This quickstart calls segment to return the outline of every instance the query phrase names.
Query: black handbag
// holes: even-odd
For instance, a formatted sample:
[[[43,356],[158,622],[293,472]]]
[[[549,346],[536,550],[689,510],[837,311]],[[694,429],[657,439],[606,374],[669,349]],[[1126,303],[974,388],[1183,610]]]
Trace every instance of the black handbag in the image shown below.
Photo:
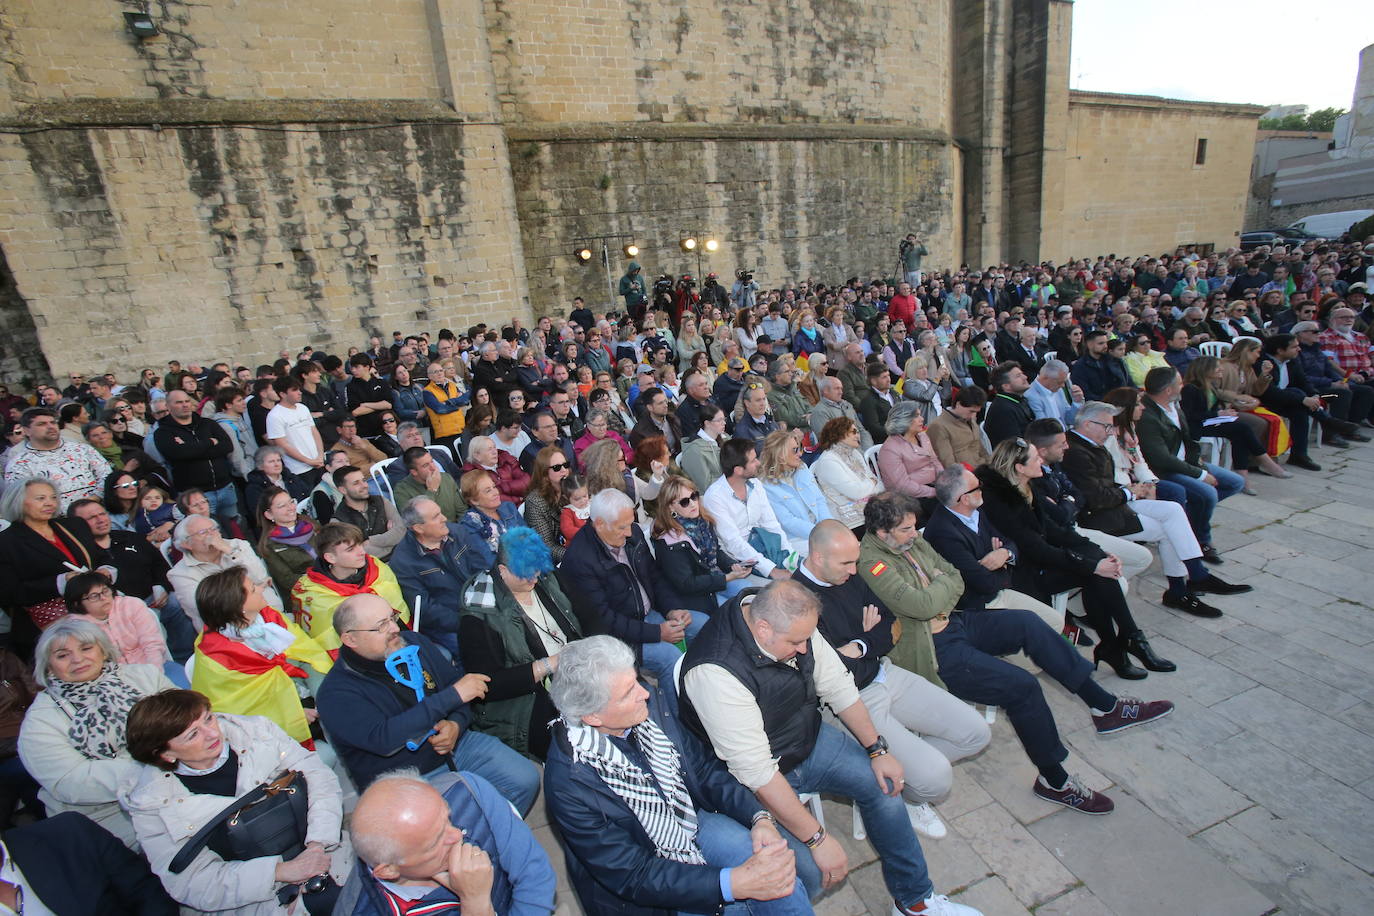
[[[308,819],[308,787],[304,776],[300,771],[286,770],[270,781],[262,784],[232,802],[191,837],[171,861],[169,868],[172,873],[179,874],[192,862],[202,848],[207,846],[225,861],[245,861],[266,856],[281,856],[285,861],[294,858],[304,850]]]

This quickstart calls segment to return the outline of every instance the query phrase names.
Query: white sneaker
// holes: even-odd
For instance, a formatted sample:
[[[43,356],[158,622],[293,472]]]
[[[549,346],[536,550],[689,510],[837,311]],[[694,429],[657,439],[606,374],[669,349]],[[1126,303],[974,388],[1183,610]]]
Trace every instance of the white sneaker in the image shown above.
[[[981,912],[971,907],[950,901],[947,896],[935,894],[921,902],[922,909],[912,909],[894,905],[891,916],[913,916],[917,914],[921,916],[984,916]]]
[[[970,906],[959,904],[951,900],[943,894],[933,894],[921,901],[922,909],[911,909],[904,906],[892,906],[892,916],[982,916],[982,912]]]
[[[929,803],[915,804],[907,803],[908,815],[914,829],[923,836],[933,839],[941,839],[947,835],[947,828]]]

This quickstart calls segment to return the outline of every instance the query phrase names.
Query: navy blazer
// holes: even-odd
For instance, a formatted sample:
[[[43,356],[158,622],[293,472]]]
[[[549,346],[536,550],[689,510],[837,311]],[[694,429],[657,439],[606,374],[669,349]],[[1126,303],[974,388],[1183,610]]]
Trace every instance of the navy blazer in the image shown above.
[[[630,568],[616,561],[595,531],[594,525],[589,523],[582,528],[569,544],[557,570],[557,576],[579,619],[599,621],[603,631],[628,643],[639,655],[639,645],[661,642],[659,624],[644,621],[649,610],[661,611],[675,607],[666,603],[662,582],[642,529],[636,523],[624,545]],[[643,606],[640,585],[649,598],[650,607]]]
[[[103,916],[175,916],[180,910],[143,858],[133,852],[101,826],[75,812],[62,812],[30,825],[3,832],[5,847],[24,876],[32,895],[36,895],[44,906],[59,916],[71,914],[99,914]]]
[[[1016,556],[1016,546],[1014,542],[994,528],[986,513],[979,511],[978,532],[973,531],[944,506],[940,506],[932,515],[923,530],[923,536],[940,555],[958,569],[965,583],[964,591],[955,607],[960,610],[982,610],[1001,591],[1011,587],[1013,565],[1007,565],[998,570],[988,570],[978,561],[994,549],[991,541],[995,537]]]
[[[681,864],[658,856],[646,831],[627,806],[586,763],[573,763],[566,728],[560,721],[552,727],[553,737],[544,771],[545,804],[566,854],[566,869],[584,912],[599,914],[634,914],[638,916],[669,916],[677,910],[714,914],[724,902],[720,892],[718,866]],[[697,810],[721,813],[746,826],[763,805],[680,723],[671,702],[656,688],[647,685],[649,716],[663,730],[679,752],[686,787]]]

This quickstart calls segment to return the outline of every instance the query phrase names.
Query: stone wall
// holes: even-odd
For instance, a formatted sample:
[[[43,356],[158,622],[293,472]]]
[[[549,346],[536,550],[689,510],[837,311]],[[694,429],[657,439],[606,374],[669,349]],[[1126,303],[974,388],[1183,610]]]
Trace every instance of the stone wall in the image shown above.
[[[519,0],[491,0],[488,9],[489,33],[504,119],[515,122],[560,123],[591,122],[898,123],[942,130],[947,123],[950,86],[950,1],[940,0],[762,0],[723,4],[699,0],[550,0],[536,4]]]
[[[728,140],[687,138],[629,141],[520,140],[512,143],[511,152],[530,295],[536,313],[565,312],[572,297],[581,295],[599,309],[607,303],[607,279],[598,259],[584,266],[571,257],[575,237],[626,234],[638,241],[645,276],[698,274],[697,259],[679,250],[680,232],[712,234],[722,243],[718,253],[703,256],[701,271],[718,273],[728,287],[737,266],[756,268],[760,286],[776,285],[810,275],[834,280],[852,274],[892,274],[900,227],[909,227],[927,237],[933,264],[957,259],[953,221],[957,191],[952,147],[938,139],[794,139],[755,137]],[[617,281],[628,259],[612,244],[612,275]]]
[[[1221,249],[1238,243],[1248,192],[1250,168],[1261,106],[1216,104],[1074,91],[1070,94],[1064,204],[1057,218],[1060,225],[1058,247],[1041,255],[1060,259],[1114,252],[1121,254],[1163,251],[1184,243],[1211,243]],[[1207,139],[1206,163],[1195,165],[1198,139]]]
[[[253,363],[308,344],[340,351],[379,331],[466,325],[493,313],[522,314],[525,296],[508,196],[503,136],[496,129],[448,124],[380,126],[374,129],[289,125],[279,129],[213,128],[62,130],[6,137],[0,143],[0,222],[7,226],[3,247],[54,368],[128,370],[161,363],[171,354],[186,360],[239,359]]]

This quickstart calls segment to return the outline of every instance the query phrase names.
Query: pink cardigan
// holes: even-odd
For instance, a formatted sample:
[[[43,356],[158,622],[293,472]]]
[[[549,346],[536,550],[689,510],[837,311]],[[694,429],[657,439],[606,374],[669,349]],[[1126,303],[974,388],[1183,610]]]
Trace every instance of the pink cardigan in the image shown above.
[[[105,628],[120,655],[120,661],[126,664],[148,664],[160,668],[170,657],[163,632],[155,614],[141,599],[125,596],[117,596],[109,618],[103,621],[89,615],[87,619]]]
[[[933,483],[942,467],[925,432],[919,435],[919,445],[914,446],[902,436],[889,436],[879,449],[877,461],[881,478],[885,487],[890,490],[899,491],[918,498],[934,497]]]

